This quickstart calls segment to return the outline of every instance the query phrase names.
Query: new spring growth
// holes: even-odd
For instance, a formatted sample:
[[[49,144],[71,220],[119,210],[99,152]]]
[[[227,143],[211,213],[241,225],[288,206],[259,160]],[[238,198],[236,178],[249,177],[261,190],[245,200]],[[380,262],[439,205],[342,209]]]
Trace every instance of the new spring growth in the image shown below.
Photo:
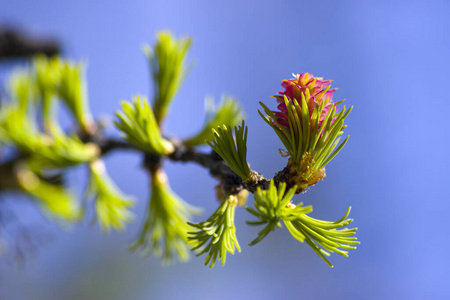
[[[266,226],[258,233],[258,237],[249,244],[254,245],[262,240],[272,231],[277,227],[281,227],[282,221],[294,238],[301,242],[306,242],[330,267],[334,266],[324,257],[330,255],[329,252],[334,252],[344,256],[348,256],[347,251],[341,249],[351,250],[357,248],[353,245],[359,244],[355,237],[351,237],[355,234],[356,228],[348,229],[344,227],[351,223],[353,219],[346,219],[351,209],[349,208],[344,216],[339,220],[335,222],[324,221],[315,219],[306,215],[312,212],[312,206],[303,206],[302,201],[296,205],[292,203],[292,199],[296,190],[296,186],[286,191],[286,184],[281,182],[277,190],[272,179],[268,190],[264,190],[258,189],[254,196],[255,200],[254,204],[256,209],[246,207],[248,211],[259,219],[258,221],[248,221],[247,224],[255,226],[264,225]]]
[[[191,44],[191,38],[185,38],[175,39],[170,32],[159,32],[158,39],[153,48],[148,46],[144,46],[144,52],[148,59],[152,76],[154,89],[154,97],[153,108],[156,121],[160,124],[166,115],[173,99],[180,87],[189,69],[185,64],[186,54]]]
[[[325,256],[335,252],[344,256],[359,243],[354,236],[356,228],[345,228],[353,220],[347,218],[349,211],[337,222],[322,221],[309,217],[313,207],[294,202],[294,197],[325,177],[325,167],[346,144],[348,137],[341,142],[345,120],[351,109],[337,107],[342,101],[332,102],[336,88],[331,88],[331,81],[305,73],[282,81],[283,90],[275,96],[277,109],[273,110],[261,103],[264,113],[259,113],[285,146],[282,155],[288,157],[287,165],[268,180],[247,163],[247,140],[249,131],[244,121],[245,117],[237,99],[225,96],[217,108],[207,101],[207,112],[204,124],[193,136],[183,139],[167,135],[161,125],[165,118],[187,72],[186,59],[191,40],[174,38],[168,31],[159,34],[155,46],[145,48],[154,89],[153,101],[149,102],[145,96],[134,97],[130,102],[122,102],[115,125],[123,139],[107,136],[99,128],[90,114],[83,64],[67,61],[60,58],[37,58],[32,68],[16,72],[9,84],[9,94],[0,111],[0,147],[5,144],[14,151],[13,160],[0,162],[0,191],[12,190],[30,195],[48,217],[69,222],[78,221],[84,215],[76,193],[70,192],[63,179],[73,166],[85,165],[89,175],[85,194],[94,204],[96,218],[103,233],[112,230],[122,231],[133,218],[133,199],[120,191],[108,174],[102,157],[111,151],[130,150],[141,155],[144,167],[150,177],[147,185],[150,190],[146,213],[137,238],[130,248],[146,255],[153,253],[165,262],[188,260],[192,249],[199,255],[205,254],[205,264],[213,267],[218,259],[225,263],[226,255],[240,250],[235,222],[235,210],[245,203],[248,193],[254,193],[254,208],[248,202],[247,210],[258,219],[247,224],[264,226],[250,245],[258,244],[270,233],[284,224],[295,239],[307,243],[327,264],[331,265]],[[192,217],[198,211],[173,192],[164,169],[165,160],[194,163],[204,168],[219,182],[216,188],[219,201],[216,209],[200,222],[193,222]],[[72,131],[66,131],[58,122],[56,106],[60,102],[73,118]],[[206,142],[214,151],[203,152],[202,147]],[[205,183],[198,183],[198,188],[206,189]]]
[[[142,255],[146,256],[153,252],[156,256],[160,257],[164,263],[172,263],[175,257],[181,261],[185,261],[189,259],[188,236],[189,227],[188,223],[192,214],[199,214],[199,210],[196,208],[187,204],[178,196],[170,188],[167,176],[162,169],[152,171],[151,178],[151,185],[152,191],[144,223],[138,237],[135,242],[131,245],[130,249],[134,251],[139,249],[142,250]]]
[[[122,101],[122,111],[117,111],[116,114],[118,120],[114,122],[116,126],[121,132],[122,137],[124,139],[145,151],[158,155],[167,155],[173,152],[174,148],[170,142],[162,137],[158,124],[153,111],[148,102],[146,97],[137,96],[132,99],[132,103]]]
[[[101,160],[101,146],[94,141],[84,140],[78,134],[83,131],[83,136],[96,128],[88,108],[87,89],[83,65],[56,57],[52,58],[39,56],[34,59],[30,68],[14,72],[8,85],[8,95],[3,100],[0,112],[0,147],[5,144],[16,154],[11,161],[0,161],[2,173],[10,169],[8,174],[0,174],[2,189],[20,191],[30,196],[45,215],[53,220],[71,222],[80,221],[85,207],[80,205],[80,200],[73,191],[65,186],[65,176],[74,166],[89,165],[89,190],[85,194],[96,202],[96,217],[103,231],[111,229],[119,230],[123,228],[125,223],[131,221],[131,213],[127,210],[132,203],[129,197],[123,195],[106,173],[106,169]],[[64,103],[63,107],[73,116],[72,132],[65,132],[59,123],[56,114],[59,103]]]
[[[222,200],[222,202],[218,209],[205,221],[196,224],[188,223],[192,228],[188,238],[193,244],[192,251],[200,250],[197,256],[207,254],[205,260],[205,265],[210,264],[210,268],[214,267],[216,259],[221,259],[223,265],[226,263],[226,253],[234,254],[236,250],[241,251],[241,249],[235,233],[236,230],[234,222],[235,214],[235,209],[239,202],[238,196],[234,195],[226,195]],[[197,231],[191,231],[195,229]]]
[[[75,198],[68,190],[63,187],[45,182],[25,164],[21,164],[18,168],[16,172],[17,179],[20,189],[35,199],[44,214],[52,220],[72,222],[79,220],[81,216],[81,212]]]
[[[95,207],[97,219],[101,229],[105,233],[112,229],[119,231],[123,231],[127,222],[131,222],[134,218],[134,216],[130,209],[134,205],[134,200],[130,197],[123,194],[107,174],[105,165],[102,159],[97,159],[89,164],[90,178],[90,184],[88,193],[93,195],[95,200]]]
[[[233,138],[233,130],[231,126],[225,125],[220,126],[216,129],[213,129],[214,139],[210,142],[208,144],[214,151],[218,153],[231,169],[245,181],[250,178],[252,174],[248,165],[246,157],[247,152],[247,148],[246,144],[248,131],[243,120],[241,126],[235,126],[234,128],[235,138]]]
[[[339,113],[337,105],[345,100],[336,103],[332,103],[333,93],[337,90],[330,88],[331,80],[324,80],[320,77],[315,77],[310,73],[304,73],[300,75],[294,75],[294,79],[283,80],[282,85],[284,89],[275,96],[278,104],[278,110],[272,111],[262,103],[263,108],[267,115],[260,114],[263,118],[274,130],[286,148],[286,154],[289,158],[287,166],[283,171],[286,180],[290,186],[297,185],[297,193],[303,192],[307,188],[325,177],[325,165],[332,160],[347,142],[348,137],[340,144],[340,137],[345,127],[344,121],[353,107],[346,111],[345,105]]]

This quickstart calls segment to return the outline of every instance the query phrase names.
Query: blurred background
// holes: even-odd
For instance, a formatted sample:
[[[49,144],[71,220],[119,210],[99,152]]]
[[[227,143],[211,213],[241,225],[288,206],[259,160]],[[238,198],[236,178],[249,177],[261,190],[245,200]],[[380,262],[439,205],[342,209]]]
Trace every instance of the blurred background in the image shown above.
[[[259,100],[274,107],[273,95],[279,92],[281,80],[290,78],[292,73],[309,72],[333,81],[333,87],[339,87],[334,99],[344,99],[355,108],[347,120],[350,141],[343,150],[327,167],[327,178],[296,199],[314,207],[313,217],[330,220],[338,220],[350,205],[361,245],[346,258],[333,254],[329,260],[336,266],[332,270],[305,244],[297,243],[284,228],[273,233],[255,247],[247,246],[260,229],[245,226],[245,220],[253,219],[243,208],[237,211],[237,233],[243,252],[227,256],[227,264],[213,269],[203,266],[204,257],[195,257],[188,263],[162,267],[155,257],[142,258],[126,249],[137,234],[148,197],[148,178],[140,167],[142,157],[133,153],[114,153],[106,158],[108,171],[123,191],[136,197],[136,222],[128,226],[125,233],[105,236],[87,221],[72,228],[62,228],[46,220],[29,201],[9,197],[6,206],[19,217],[18,222],[42,236],[42,243],[20,268],[12,262],[0,262],[0,299],[109,299],[431,299],[450,299],[448,268],[450,192],[448,112],[450,108],[445,89],[449,82],[450,24],[450,1],[186,1],[50,1],[0,0],[0,23],[19,27],[34,37],[55,38],[61,43],[64,57],[87,61],[90,105],[95,117],[111,118],[120,101],[137,94],[148,95],[151,91],[147,62],[141,50],[143,43],[154,44],[156,31],[168,29],[178,36],[192,36],[194,40],[189,56],[195,63],[195,67],[185,81],[175,101],[165,126],[169,134],[185,137],[196,132],[204,120],[204,96],[211,95],[218,101],[224,91],[239,98],[246,112],[249,130],[248,159],[254,169],[270,178],[287,163],[277,152],[283,145],[258,115]],[[204,169],[192,164],[167,164],[166,168],[173,189],[186,201],[204,208],[207,216],[217,207],[213,187],[216,183]],[[0,79],[3,83],[11,70],[22,61],[0,63]],[[82,187],[84,181],[82,169],[71,178]]]

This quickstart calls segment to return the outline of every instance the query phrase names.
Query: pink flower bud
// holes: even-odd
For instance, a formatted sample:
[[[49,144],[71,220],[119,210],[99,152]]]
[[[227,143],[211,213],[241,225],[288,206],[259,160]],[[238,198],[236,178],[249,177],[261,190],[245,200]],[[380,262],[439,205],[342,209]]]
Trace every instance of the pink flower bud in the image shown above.
[[[334,105],[332,102],[333,92],[338,89],[330,89],[331,80],[325,80],[321,77],[314,77],[313,74],[307,72],[302,74],[292,75],[296,78],[284,80],[281,85],[285,90],[278,93],[275,97],[277,99],[279,112],[274,112],[274,114],[277,118],[278,123],[288,129],[289,127],[288,116],[288,111],[285,103],[284,102],[285,95],[289,101],[296,99],[301,106],[302,93],[304,95],[308,108],[310,117],[311,116],[317,104],[321,105],[323,101],[327,101],[319,119],[319,127],[325,118],[328,112]]]

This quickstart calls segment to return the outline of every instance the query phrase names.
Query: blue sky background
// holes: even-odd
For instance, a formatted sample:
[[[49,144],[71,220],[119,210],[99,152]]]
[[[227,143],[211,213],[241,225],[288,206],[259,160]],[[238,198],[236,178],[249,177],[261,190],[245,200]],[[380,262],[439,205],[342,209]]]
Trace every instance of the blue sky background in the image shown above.
[[[242,209],[237,212],[238,236],[243,252],[227,258],[227,266],[211,269],[203,266],[203,258],[194,258],[188,263],[163,268],[155,257],[142,258],[126,249],[137,233],[148,195],[148,179],[140,167],[141,157],[130,153],[113,154],[106,159],[109,172],[124,191],[135,196],[139,203],[134,207],[139,219],[123,233],[104,236],[87,222],[70,230],[62,230],[39,215],[32,204],[10,198],[8,203],[26,225],[52,237],[21,270],[4,262],[0,264],[0,298],[9,299],[247,299],[449,299],[448,274],[449,223],[450,199],[448,114],[450,107],[445,89],[449,81],[449,1],[235,1],[48,1],[0,0],[0,21],[21,26],[34,35],[58,37],[68,58],[87,60],[89,67],[87,73],[92,112],[97,116],[111,116],[119,107],[120,100],[151,93],[148,68],[140,47],[145,43],[153,43],[157,30],[168,29],[178,36],[192,36],[194,41],[189,57],[197,62],[177,96],[166,124],[167,133],[187,138],[203,123],[203,103],[205,95],[212,95],[218,100],[224,91],[239,98],[246,112],[249,130],[248,159],[254,169],[269,177],[285,166],[285,160],[277,153],[282,143],[257,114],[258,102],[273,103],[271,96],[279,91],[281,80],[291,77],[291,73],[310,72],[334,81],[335,99],[344,99],[355,108],[347,120],[350,142],[327,168],[327,178],[298,199],[314,206],[314,217],[332,220],[339,219],[350,204],[361,244],[347,259],[334,254],[330,259],[336,268],[330,269],[308,246],[293,240],[285,229],[279,230],[255,247],[246,246],[259,230],[245,226],[245,220],[252,218]],[[173,189],[189,203],[203,206],[209,215],[217,205],[212,189],[216,182],[202,169],[192,164],[182,165],[168,163],[166,167]],[[1,81],[5,79],[12,65],[4,64],[0,66]],[[82,186],[83,174],[80,169],[71,179]]]

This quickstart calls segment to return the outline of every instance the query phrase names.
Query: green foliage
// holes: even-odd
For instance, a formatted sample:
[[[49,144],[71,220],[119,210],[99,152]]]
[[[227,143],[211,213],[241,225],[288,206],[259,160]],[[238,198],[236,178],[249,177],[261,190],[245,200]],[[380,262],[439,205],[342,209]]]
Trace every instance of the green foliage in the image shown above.
[[[260,221],[247,221],[247,224],[255,226],[266,225],[263,230],[258,233],[258,237],[249,244],[250,246],[257,244],[262,240],[272,231],[277,227],[281,227],[280,221],[286,216],[286,212],[291,210],[287,210],[287,206],[291,206],[291,200],[295,193],[296,187],[294,187],[285,193],[286,189],[286,184],[281,182],[278,191],[275,186],[273,180],[270,183],[268,190],[261,190],[258,186],[258,188],[254,195],[254,205],[256,210],[250,207],[246,207],[247,211],[256,216]],[[312,211],[312,206],[302,207],[302,202],[295,210],[300,213],[308,213]]]
[[[329,262],[325,256],[329,256],[331,252],[337,253],[348,258],[348,252],[340,249],[352,250],[356,249],[355,245],[359,244],[356,237],[352,237],[356,232],[357,228],[353,228],[349,229],[344,227],[353,222],[353,219],[347,219],[350,212],[350,206],[343,217],[337,221],[334,222],[318,220],[310,217],[305,214],[298,214],[292,213],[292,218],[284,220],[284,223],[294,238],[301,242],[305,241],[330,267],[334,266]]]
[[[28,74],[29,79],[32,84],[32,97],[42,105],[44,127],[48,126],[52,123],[54,127],[56,120],[56,107],[59,99],[65,104],[84,131],[89,132],[94,124],[88,106],[87,87],[84,73],[84,64],[80,63],[76,63],[56,57],[50,58],[43,56],[36,56],[33,62],[32,72]]]
[[[169,263],[173,261],[175,254],[180,261],[185,261],[189,259],[189,249],[187,243],[187,233],[189,230],[188,222],[191,214],[198,214],[197,210],[187,204],[180,198],[176,194],[172,192],[168,183],[166,174],[160,169],[157,172],[152,174],[152,193],[146,216],[144,225],[137,239],[130,248],[133,252],[141,247],[143,256],[149,255],[153,251],[157,257],[161,257],[163,262]]]
[[[36,61],[37,77],[35,78],[33,73],[29,72],[19,71],[13,75],[9,85],[11,100],[4,103],[0,115],[0,137],[4,143],[11,145],[17,148],[22,152],[29,155],[27,160],[29,165],[33,170],[38,171],[45,167],[61,168],[91,161],[99,155],[99,149],[93,144],[83,144],[77,136],[68,136],[60,130],[59,126],[48,116],[46,126],[46,132],[41,132],[37,121],[38,117],[38,94],[45,95],[53,95],[56,85],[54,77],[55,70],[51,68],[50,62],[44,62],[40,57]],[[49,110],[50,105],[48,102],[45,107]],[[44,101],[45,96],[41,96],[41,100]],[[56,58],[51,64],[56,64]],[[48,78],[51,75],[46,74],[51,72],[52,77]],[[44,72],[48,77],[43,76]],[[47,73],[42,70],[43,69],[47,70]]]
[[[286,148],[290,157],[287,166],[271,180],[268,190],[260,190],[268,182],[260,173],[251,170],[247,162],[247,139],[248,129],[245,125],[242,110],[236,99],[225,96],[216,109],[212,100],[206,102],[206,120],[199,132],[181,143],[176,139],[165,139],[161,124],[187,72],[185,63],[191,39],[176,39],[169,33],[163,31],[152,49],[144,48],[149,61],[155,93],[152,107],[145,97],[135,96],[130,103],[122,101],[115,125],[128,143],[109,139],[97,127],[89,111],[84,65],[56,58],[36,57],[30,70],[16,72],[8,84],[9,100],[1,103],[0,118],[0,145],[6,145],[13,149],[15,156],[9,161],[0,161],[1,174],[0,191],[11,189],[21,191],[36,199],[44,213],[51,218],[72,222],[79,220],[82,215],[74,195],[64,187],[64,176],[71,167],[82,164],[89,165],[89,185],[85,198],[94,198],[96,216],[102,231],[106,233],[112,230],[122,231],[127,223],[133,220],[131,209],[134,201],[120,191],[108,175],[101,157],[113,149],[131,149],[140,151],[151,177],[151,195],[143,225],[137,238],[130,248],[133,252],[140,249],[145,256],[153,252],[165,262],[188,260],[192,248],[199,256],[205,254],[205,264],[213,268],[218,258],[225,264],[227,252],[233,254],[240,250],[234,222],[236,205],[244,205],[248,192],[254,192],[254,207],[246,209],[258,219],[247,224],[264,226],[250,245],[255,245],[283,223],[298,241],[307,243],[328,264],[332,266],[326,258],[332,251],[344,256],[359,243],[354,236],[356,228],[344,228],[353,221],[348,218],[350,207],[343,218],[335,222],[317,220],[308,216],[313,206],[294,205],[291,201],[294,194],[302,192],[325,176],[323,167],[343,148],[348,137],[339,145],[345,120],[352,108],[346,111],[345,107],[340,111],[326,99],[310,109],[307,104],[314,105],[314,100],[307,89],[291,101],[283,97],[288,113],[271,111],[262,103],[266,115],[259,113],[274,130]],[[206,221],[191,224],[190,217],[197,212],[170,189],[167,177],[162,168],[164,159],[185,162],[191,161],[209,169],[210,173],[221,181],[217,188],[217,195],[222,201],[219,207]],[[57,104],[62,101],[75,119],[76,131],[65,133],[57,122]],[[220,156],[235,174],[231,173],[214,154],[203,153],[194,148],[206,143]],[[230,191],[241,191],[236,195],[229,195]],[[320,93],[325,98],[328,87]],[[286,127],[280,125],[281,119]],[[276,98],[281,101],[280,93]]]
[[[8,90],[9,94],[12,99],[6,106],[14,110],[15,110],[22,119],[26,119],[30,116],[30,112],[36,105],[36,101],[32,101],[36,99],[37,88],[32,75],[29,70],[17,69],[11,76],[7,85]],[[2,106],[2,110],[4,109]]]
[[[114,122],[117,128],[122,131],[122,137],[131,143],[144,150],[153,154],[164,155],[170,154],[174,149],[172,144],[167,140],[162,137],[159,128],[152,110],[148,104],[146,97],[137,96],[132,99],[132,103],[122,102],[122,111],[115,112],[119,120]]]
[[[36,145],[39,141],[38,133],[35,122],[33,112],[36,108],[33,99],[36,92],[30,72],[19,70],[12,75],[8,85],[11,101],[3,102],[0,112],[0,137],[3,143],[13,145],[26,152],[33,151]]]
[[[206,110],[206,119],[204,125],[199,133],[192,137],[184,141],[185,146],[198,146],[204,144],[208,141],[212,140],[214,137],[212,130],[224,124],[232,127],[238,125],[240,121],[244,119],[245,115],[242,113],[242,109],[237,100],[228,96],[224,96],[222,100],[217,109],[215,109],[213,99],[207,98],[205,102]]]
[[[33,151],[27,160],[30,166],[32,166],[33,170],[40,170],[44,168],[61,168],[70,167],[78,164],[91,162],[100,155],[97,145],[91,143],[85,144],[76,136],[68,136],[60,131],[52,129],[52,136],[42,135],[38,143],[35,144]]]
[[[36,85],[38,94],[42,103],[43,115],[45,127],[55,122],[56,114],[56,107],[55,98],[58,94],[59,87],[61,76],[61,66],[62,62],[60,58],[56,57],[49,59],[44,56],[37,56],[34,60],[34,73],[36,80]]]
[[[37,200],[43,212],[49,217],[71,222],[76,221],[81,217],[81,214],[77,203],[73,195],[61,186],[49,184],[42,180],[37,176],[25,165],[21,165],[17,175],[19,185],[22,190]]]
[[[196,224],[188,223],[198,231],[190,232],[188,238],[194,245],[192,250],[202,250],[196,255],[198,256],[207,253],[205,260],[205,265],[210,264],[210,268],[212,268],[218,258],[222,260],[222,265],[224,265],[226,261],[226,254],[229,253],[234,254],[236,249],[240,252],[240,246],[234,231],[236,230],[234,222],[235,209],[238,201],[236,196],[230,195],[223,201],[218,209],[205,221]]]
[[[324,257],[330,255],[327,251],[337,253],[344,256],[348,256],[347,252],[338,248],[349,250],[356,249],[353,245],[360,244],[353,236],[357,228],[348,229],[344,227],[351,223],[353,219],[347,219],[350,209],[350,207],[344,216],[339,220],[335,222],[322,221],[307,216],[312,210],[312,206],[303,207],[303,202],[296,205],[292,204],[291,201],[297,187],[292,188],[286,192],[286,184],[281,182],[277,190],[272,180],[269,189],[266,191],[259,188],[255,194],[255,206],[256,210],[252,208],[247,208],[248,211],[257,217],[259,221],[246,222],[250,225],[266,225],[264,229],[259,232],[257,238],[249,244],[254,245],[263,239],[276,227],[281,227],[280,221],[282,220],[294,238],[301,242],[306,242],[330,267],[334,266]]]
[[[217,129],[213,130],[215,138],[213,141],[207,143],[214,151],[218,153],[232,170],[245,181],[246,179],[251,178],[251,172],[246,159],[247,153],[247,148],[246,144],[248,131],[243,120],[240,127],[234,127],[235,139],[233,137],[233,130],[231,126],[225,125],[219,126]]]
[[[90,164],[90,187],[89,192],[95,196],[95,208],[98,221],[103,232],[106,233],[112,229],[119,231],[123,230],[126,222],[131,222],[134,217],[130,210],[134,203],[133,199],[123,194],[107,174],[104,164],[102,160],[96,160]]]
[[[291,102],[285,97],[283,98],[288,110],[289,130],[279,124],[273,112],[260,102],[260,103],[267,115],[265,116],[259,111],[258,111],[261,116],[274,130],[286,148],[294,163],[298,164],[305,153],[310,153],[314,157],[313,170],[311,173],[324,167],[341,150],[348,140],[348,136],[337,148],[344,128],[345,128],[344,121],[352,109],[352,107],[346,111],[345,106],[338,114],[336,105],[329,109],[325,118],[319,127],[319,119],[328,101],[323,101],[320,105],[316,105],[311,115],[310,115],[304,94],[302,94],[302,99],[300,104],[295,98]]]
[[[59,68],[60,73],[59,90],[59,95],[82,127],[86,132],[90,132],[93,121],[87,105],[88,101],[87,92],[87,86],[84,75],[84,63],[74,63],[67,61],[61,61]]]
[[[31,70],[18,70],[12,76],[8,84],[9,100],[2,103],[2,108],[0,112],[0,142],[16,149],[24,157],[20,161],[20,167],[15,172],[17,184],[22,191],[38,200],[42,211],[48,216],[67,221],[77,221],[81,215],[75,196],[61,184],[51,184],[40,178],[47,174],[48,169],[55,169],[60,175],[69,167],[81,164],[89,163],[97,159],[101,153],[99,147],[93,143],[83,143],[76,134],[68,135],[62,131],[57,121],[55,108],[58,100],[64,100],[81,125],[88,125],[86,120],[90,120],[85,95],[85,84],[81,65],[62,60],[57,57],[49,59],[39,55],[34,60]],[[119,196],[113,188],[112,182],[99,175],[95,177],[99,198]]]
[[[26,153],[32,153],[37,149],[42,142],[42,135],[37,130],[36,126],[29,118],[25,117],[18,107],[15,105],[4,104],[0,113],[0,137],[2,143],[13,146]]]
[[[158,35],[158,40],[153,48],[148,47],[144,47],[144,51],[149,61],[152,76],[154,84],[154,106],[153,104],[154,114],[157,122],[159,125],[167,113],[168,108],[171,101],[177,92],[187,72],[185,64],[185,57],[191,43],[191,39],[187,38],[176,39],[168,32],[160,32]]]

